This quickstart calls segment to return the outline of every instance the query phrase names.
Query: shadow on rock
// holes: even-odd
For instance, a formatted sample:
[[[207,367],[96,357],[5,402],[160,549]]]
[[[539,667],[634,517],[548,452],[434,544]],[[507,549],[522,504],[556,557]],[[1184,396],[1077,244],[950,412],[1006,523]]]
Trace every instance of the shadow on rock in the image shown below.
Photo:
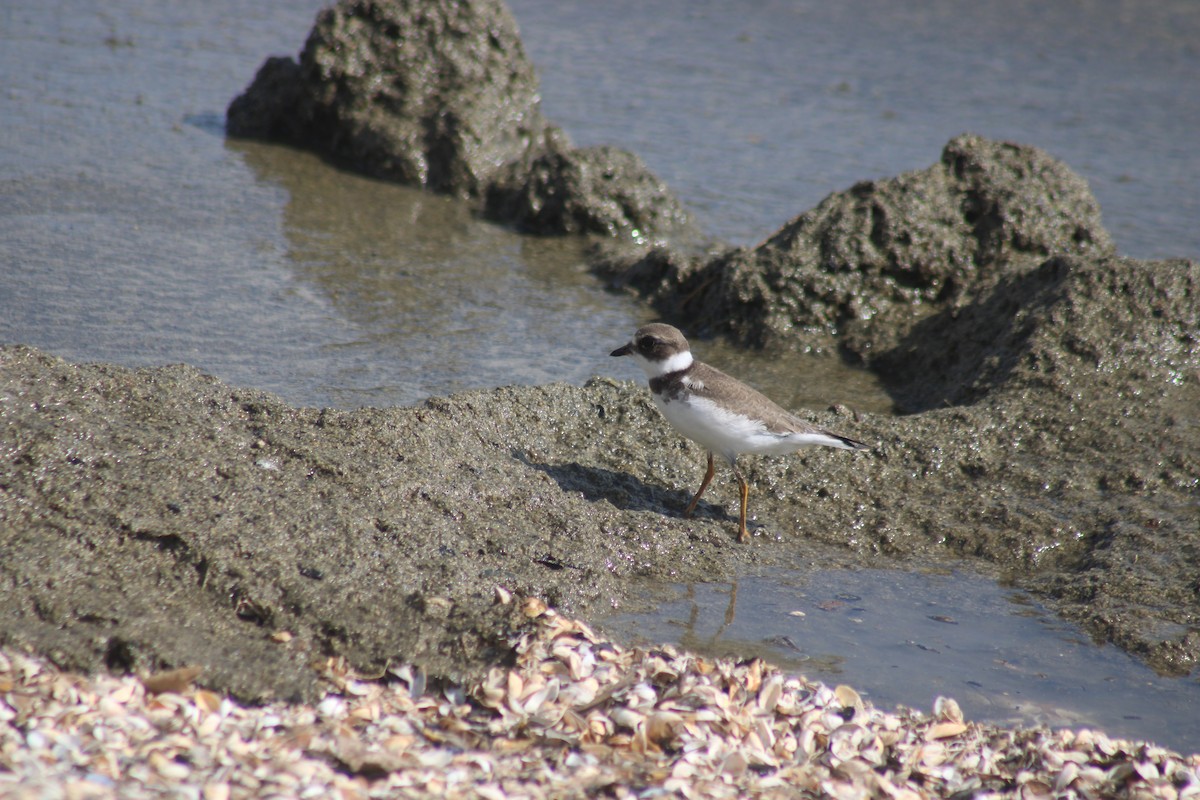
[[[1041,403],[1072,401],[1104,413],[1120,414],[1120,396],[1157,395],[1160,389],[1179,384],[1195,359],[1200,325],[1200,281],[1193,261],[1142,262],[1116,258],[1091,260],[1061,255],[1046,261],[1031,271],[1006,278],[965,306],[943,310],[914,324],[897,347],[868,362],[884,379],[902,411],[910,412],[974,403],[992,393],[1041,391]]]
[[[604,500],[623,510],[649,512],[683,519],[683,511],[692,495],[685,491],[670,491],[642,480],[626,472],[588,466],[573,462],[557,464],[541,464],[530,462],[524,455],[517,456],[529,466],[550,476],[564,492],[577,492],[591,502]],[[697,505],[697,517],[730,521],[736,519],[721,509],[705,501]]]

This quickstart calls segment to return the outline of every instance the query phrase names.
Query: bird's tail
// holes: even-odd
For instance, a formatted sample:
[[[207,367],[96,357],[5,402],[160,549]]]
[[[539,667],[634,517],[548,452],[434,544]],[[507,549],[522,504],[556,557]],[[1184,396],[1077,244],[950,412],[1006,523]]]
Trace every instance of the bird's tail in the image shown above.
[[[811,443],[814,444],[852,450],[870,450],[869,446],[856,440],[826,431],[822,431],[814,435],[813,433]]]

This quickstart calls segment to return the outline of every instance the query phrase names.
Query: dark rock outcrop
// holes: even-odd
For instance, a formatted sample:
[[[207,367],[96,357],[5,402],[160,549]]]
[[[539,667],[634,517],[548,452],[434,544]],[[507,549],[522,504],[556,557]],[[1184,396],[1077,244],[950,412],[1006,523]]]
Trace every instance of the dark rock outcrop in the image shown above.
[[[604,146],[577,149],[556,148],[539,155],[532,163],[510,166],[488,189],[485,213],[492,218],[509,222],[522,231],[537,234],[597,234],[607,236],[621,235],[641,242],[654,232],[684,230],[689,224],[688,215],[663,182],[653,175],[636,155],[619,149]]]
[[[463,196],[477,195],[501,166],[541,147],[551,130],[541,114],[535,70],[525,55],[514,19],[501,2],[413,2],[361,0],[336,4],[320,12],[299,59],[269,58],[247,91],[230,104],[226,130],[233,136],[279,139],[312,149],[366,174]]]
[[[572,149],[566,134],[542,117],[535,69],[525,54],[512,15],[501,0],[419,2],[415,0],[343,0],[319,14],[299,59],[269,57],[245,92],[231,102],[226,115],[229,136],[280,141],[313,150],[346,167],[368,175],[478,200],[488,218],[536,233],[588,233],[644,240],[668,235],[695,238],[685,210],[634,155],[611,148]]]
[[[862,358],[898,342],[888,334],[903,328],[906,318],[959,304],[1007,275],[1027,271],[1052,254],[1111,255],[1114,247],[1101,223],[1099,207],[1085,182],[1065,166],[1036,148],[963,135],[946,144],[939,162],[927,169],[886,180],[862,183],[829,197],[754,248],[736,248],[705,257],[691,257],[660,248],[636,258],[619,257],[601,262],[596,268],[613,286],[632,289],[649,300],[668,320],[703,320],[705,334],[729,334],[747,344],[778,343],[851,331],[843,347]]]
[[[1037,391],[1044,394],[1039,403],[1067,402],[1084,393],[1157,392],[1158,388],[1176,383],[1194,360],[1200,343],[1200,277],[1193,262],[1181,261],[1147,262],[1113,257],[1087,259],[1077,256],[1056,256],[1029,270],[1003,279],[964,306],[944,309],[910,327],[900,344],[870,361],[896,394],[900,409],[908,412],[976,402],[990,393]]]

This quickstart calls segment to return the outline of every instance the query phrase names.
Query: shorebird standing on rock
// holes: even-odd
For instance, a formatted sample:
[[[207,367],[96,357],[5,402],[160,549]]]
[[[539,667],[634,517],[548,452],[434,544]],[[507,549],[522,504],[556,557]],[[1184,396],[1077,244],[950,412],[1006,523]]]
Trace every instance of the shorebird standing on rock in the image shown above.
[[[699,489],[685,509],[684,516],[690,517],[714,475],[714,453],[728,460],[738,484],[740,497],[739,542],[749,538],[746,523],[749,488],[737,465],[737,456],[744,453],[782,455],[810,446],[819,445],[852,450],[867,450],[867,445],[820,428],[786,411],[761,393],[715,368],[693,359],[687,340],[679,330],[667,324],[653,323],[638,329],[630,342],[610,353],[614,357],[631,355],[646,373],[656,407],[679,432],[708,449],[707,469]]]

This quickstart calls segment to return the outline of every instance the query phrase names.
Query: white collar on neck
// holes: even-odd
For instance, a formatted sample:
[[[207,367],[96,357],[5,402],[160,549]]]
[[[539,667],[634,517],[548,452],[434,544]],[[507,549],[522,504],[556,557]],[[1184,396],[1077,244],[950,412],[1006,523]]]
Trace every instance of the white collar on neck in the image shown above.
[[[692,354],[687,349],[673,355],[664,361],[660,362],[653,362],[643,359],[643,367],[650,379],[686,369],[692,365],[693,361]]]

